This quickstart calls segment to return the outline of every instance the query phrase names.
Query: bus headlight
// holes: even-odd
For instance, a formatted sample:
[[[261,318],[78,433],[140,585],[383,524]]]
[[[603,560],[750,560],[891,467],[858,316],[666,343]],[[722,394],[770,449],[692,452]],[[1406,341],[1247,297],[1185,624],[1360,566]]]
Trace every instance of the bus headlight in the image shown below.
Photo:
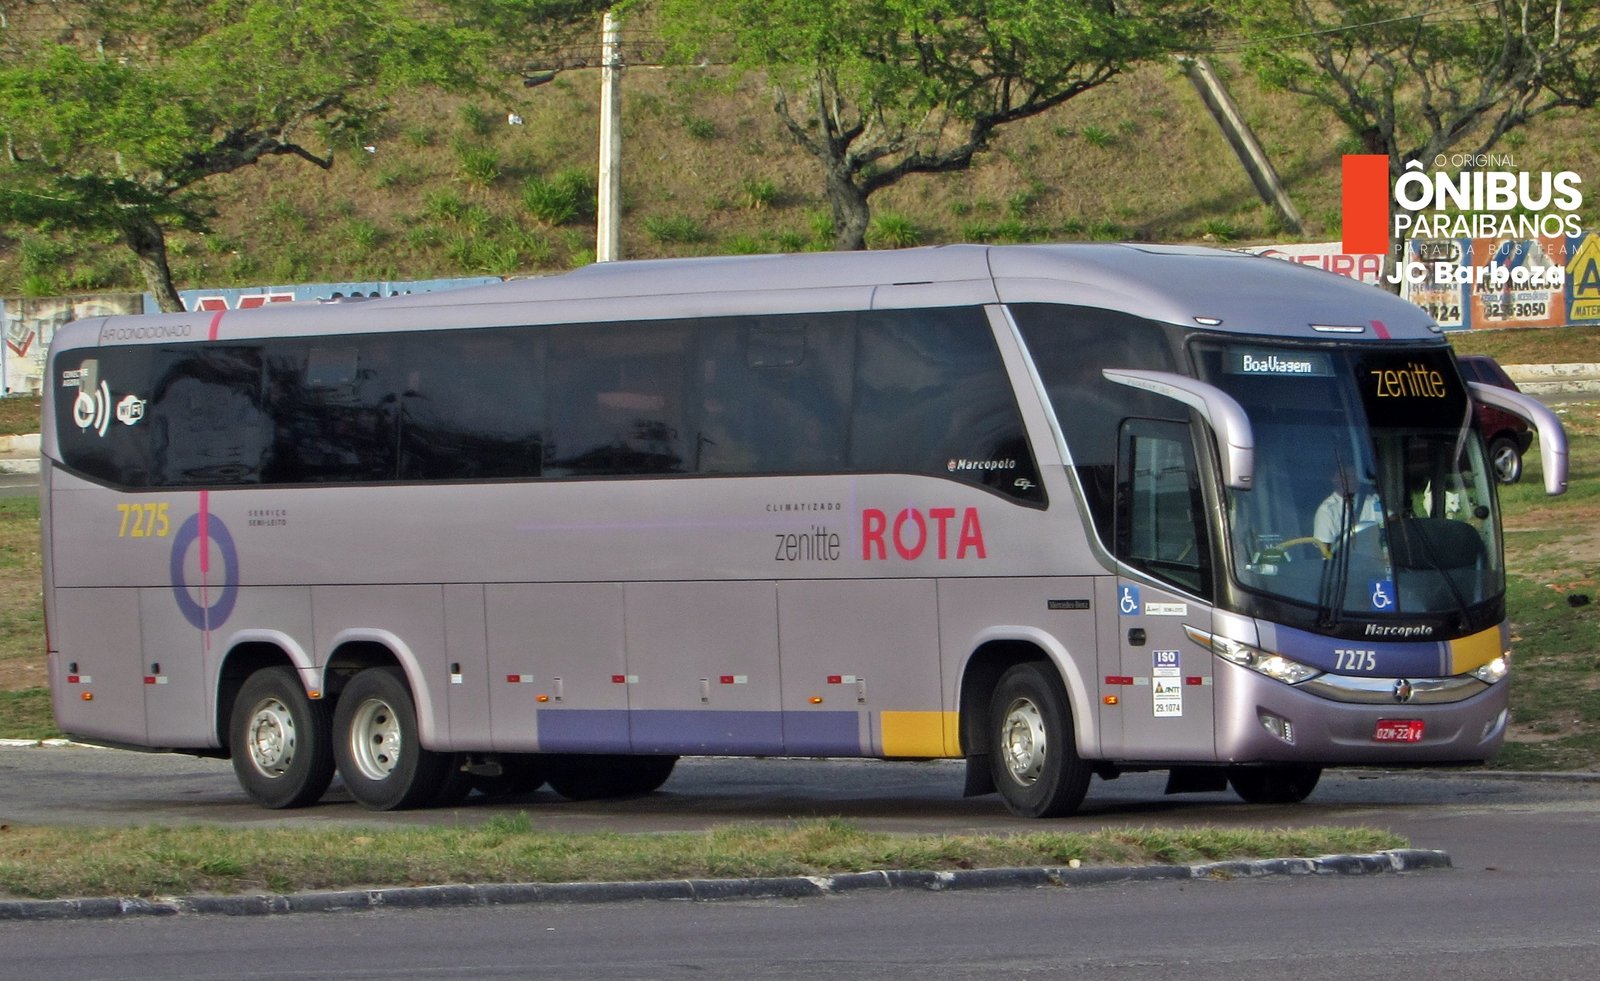
[[[1509,673],[1509,654],[1500,656],[1470,672],[1471,675],[1479,680],[1489,684],[1494,684],[1506,678]]]
[[[1316,677],[1324,672],[1276,654],[1272,654],[1244,644],[1212,635],[1209,644],[1212,650],[1225,659],[1287,684],[1296,685]]]

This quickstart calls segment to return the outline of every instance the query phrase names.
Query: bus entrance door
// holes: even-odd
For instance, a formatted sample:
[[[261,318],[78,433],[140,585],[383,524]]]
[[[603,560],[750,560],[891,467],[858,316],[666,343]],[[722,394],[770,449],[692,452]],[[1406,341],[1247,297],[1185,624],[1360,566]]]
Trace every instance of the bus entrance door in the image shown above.
[[[1124,579],[1117,581],[1117,610],[1121,651],[1120,673],[1106,678],[1108,691],[1116,695],[1122,721],[1123,753],[1131,759],[1212,761],[1215,757],[1213,692],[1209,656],[1189,642],[1183,629],[1186,622],[1210,623],[1210,612],[1183,596]]]

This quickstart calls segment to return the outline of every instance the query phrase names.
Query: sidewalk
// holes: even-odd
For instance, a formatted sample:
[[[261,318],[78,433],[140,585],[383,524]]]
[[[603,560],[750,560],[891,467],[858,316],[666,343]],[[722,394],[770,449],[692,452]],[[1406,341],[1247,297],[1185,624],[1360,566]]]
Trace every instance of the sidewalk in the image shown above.
[[[1600,394],[1600,363],[1566,363],[1562,364],[1527,364],[1503,365],[1508,375],[1524,393],[1536,396],[1571,394],[1593,395]]]

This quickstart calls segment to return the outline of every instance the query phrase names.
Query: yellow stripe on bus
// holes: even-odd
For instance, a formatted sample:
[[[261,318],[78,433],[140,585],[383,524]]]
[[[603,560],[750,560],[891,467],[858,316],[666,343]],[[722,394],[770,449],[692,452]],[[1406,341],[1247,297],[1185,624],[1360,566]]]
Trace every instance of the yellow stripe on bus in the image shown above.
[[[1506,645],[1502,626],[1496,626],[1473,635],[1449,642],[1451,674],[1461,674],[1469,672],[1490,662],[1504,653]]]
[[[957,713],[937,711],[888,711],[880,713],[882,744],[882,752],[885,757],[931,758],[960,756]]]

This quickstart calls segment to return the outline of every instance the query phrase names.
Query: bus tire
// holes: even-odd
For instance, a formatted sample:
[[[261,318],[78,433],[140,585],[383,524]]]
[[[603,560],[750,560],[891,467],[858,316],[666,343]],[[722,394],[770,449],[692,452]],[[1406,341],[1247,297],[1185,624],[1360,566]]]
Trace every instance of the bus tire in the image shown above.
[[[552,763],[547,782],[557,794],[569,800],[580,801],[645,795],[659,789],[671,775],[679,757],[670,756],[591,755],[575,754],[561,757]]]
[[[474,788],[474,778],[467,768],[471,758],[469,754],[446,754],[446,764],[443,777],[433,797],[426,805],[430,807],[450,807],[458,805],[468,797]]]
[[[491,798],[500,798],[520,796],[534,792],[544,786],[548,775],[548,766],[544,757],[537,754],[502,754],[499,759],[501,773],[494,775],[478,775],[473,778],[473,787],[480,793]]]
[[[1282,804],[1299,803],[1305,800],[1315,788],[1322,772],[1322,767],[1297,764],[1278,764],[1263,766],[1237,766],[1229,769],[1229,784],[1241,799],[1251,804]]]
[[[1063,689],[1051,671],[1036,661],[1011,666],[999,679],[990,702],[990,760],[993,782],[1009,810],[1020,817],[1039,818],[1064,816],[1075,812],[1085,795],[1093,769],[1076,752],[1071,715]]]
[[[434,802],[446,780],[452,754],[428,751],[421,746],[414,700],[399,668],[383,667],[363,669],[350,680],[339,698],[334,715],[334,754],[340,775],[353,798],[372,810],[411,809]]]
[[[238,780],[248,795],[262,807],[281,809],[306,806],[322,798],[334,774],[331,715],[328,703],[308,697],[294,669],[283,665],[259,669],[247,677],[235,699],[229,723],[230,758]]]

